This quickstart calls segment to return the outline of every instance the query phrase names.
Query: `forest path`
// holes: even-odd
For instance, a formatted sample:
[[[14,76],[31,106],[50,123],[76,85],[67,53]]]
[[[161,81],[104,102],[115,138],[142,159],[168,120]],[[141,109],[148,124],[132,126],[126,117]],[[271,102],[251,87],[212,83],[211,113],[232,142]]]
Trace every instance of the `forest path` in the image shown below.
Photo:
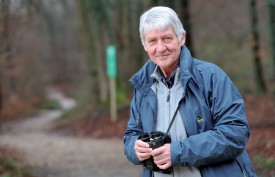
[[[72,99],[64,97],[64,95],[56,90],[50,88],[49,93],[49,98],[58,101],[61,105],[63,109],[52,111],[41,110],[38,116],[32,117],[23,121],[15,122],[4,125],[3,130],[0,135],[0,145],[17,148],[24,152],[26,162],[33,167],[33,173],[38,177],[137,177],[140,173],[140,168],[130,164],[126,159],[123,152],[123,144],[122,139],[102,139],[80,138],[62,135],[49,131],[55,120],[61,116],[63,112],[74,107],[76,103]]]

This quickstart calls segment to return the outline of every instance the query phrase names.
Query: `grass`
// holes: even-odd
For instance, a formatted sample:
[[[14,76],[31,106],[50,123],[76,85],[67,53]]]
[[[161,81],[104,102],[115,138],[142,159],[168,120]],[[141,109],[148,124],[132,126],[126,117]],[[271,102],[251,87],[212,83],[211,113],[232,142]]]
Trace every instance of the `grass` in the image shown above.
[[[273,158],[266,158],[262,156],[255,156],[254,158],[253,156],[253,161],[257,164],[264,168],[266,168],[270,169],[275,167],[275,159]]]
[[[51,100],[47,102],[43,105],[44,110],[45,109],[54,110],[61,109],[62,108],[60,104],[56,101],[55,100]]]
[[[23,164],[23,163],[18,160],[13,160],[7,157],[2,157],[4,158],[0,158],[0,176],[3,177],[31,177],[29,170],[30,170],[28,166]]]

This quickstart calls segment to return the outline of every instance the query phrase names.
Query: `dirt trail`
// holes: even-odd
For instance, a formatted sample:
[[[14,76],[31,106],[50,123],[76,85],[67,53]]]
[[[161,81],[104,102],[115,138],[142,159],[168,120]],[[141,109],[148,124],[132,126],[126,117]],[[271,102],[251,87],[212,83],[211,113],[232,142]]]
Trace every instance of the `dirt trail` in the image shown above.
[[[11,147],[19,148],[25,152],[25,159],[33,168],[34,174],[38,177],[137,177],[140,173],[140,168],[130,164],[125,158],[123,151],[123,143],[121,139],[97,139],[79,138],[62,135],[47,131],[51,127],[54,120],[59,118],[65,110],[72,109],[75,105],[74,100],[65,97],[59,92],[53,89],[49,90],[49,91],[49,98],[58,100],[63,108],[64,109],[56,111],[50,111],[42,110],[38,116],[30,118],[24,121],[7,124],[3,127],[3,131],[0,135],[0,145],[7,145]]]

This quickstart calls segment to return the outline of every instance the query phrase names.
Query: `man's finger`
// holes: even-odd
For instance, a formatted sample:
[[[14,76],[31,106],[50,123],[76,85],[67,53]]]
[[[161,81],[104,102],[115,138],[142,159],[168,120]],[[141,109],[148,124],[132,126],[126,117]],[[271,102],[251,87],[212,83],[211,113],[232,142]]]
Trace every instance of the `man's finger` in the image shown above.
[[[157,156],[163,152],[164,150],[163,146],[161,147],[160,147],[156,149],[153,150],[151,154],[153,156]]]
[[[159,168],[164,170],[169,168],[170,166],[171,168],[171,163],[169,162],[166,163],[161,165],[157,165]]]
[[[142,147],[149,148],[149,144],[140,140],[137,140],[135,143],[136,146]]]
[[[150,148],[146,148],[138,146],[137,146],[133,149],[135,149],[135,151],[142,153],[151,153],[152,151],[152,149]]]

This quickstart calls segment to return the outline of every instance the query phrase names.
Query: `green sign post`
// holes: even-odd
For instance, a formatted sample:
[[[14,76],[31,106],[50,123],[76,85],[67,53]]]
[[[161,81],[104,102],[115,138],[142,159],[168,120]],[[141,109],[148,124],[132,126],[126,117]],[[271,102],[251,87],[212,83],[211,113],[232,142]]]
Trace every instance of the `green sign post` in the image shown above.
[[[108,77],[113,78],[111,77],[116,77],[117,73],[116,66],[116,50],[115,46],[111,45],[110,44],[107,48],[106,52],[107,54],[107,73]]]
[[[106,50],[107,62],[107,74],[109,78],[110,94],[110,107],[111,119],[114,123],[117,119],[117,112],[116,95],[116,85],[115,78],[117,74],[116,63],[116,50],[115,46],[111,45],[109,45]]]

